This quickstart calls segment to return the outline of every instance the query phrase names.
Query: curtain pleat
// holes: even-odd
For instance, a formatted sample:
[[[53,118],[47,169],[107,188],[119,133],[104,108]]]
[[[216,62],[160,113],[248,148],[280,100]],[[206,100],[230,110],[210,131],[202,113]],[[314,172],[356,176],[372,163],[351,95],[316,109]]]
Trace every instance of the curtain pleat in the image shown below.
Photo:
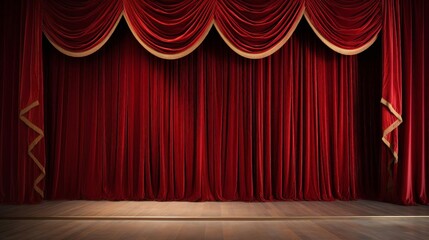
[[[355,142],[356,116],[352,110],[356,101],[357,57],[336,54],[322,44],[305,25],[276,54],[260,60],[245,59],[230,50],[214,30],[199,48],[187,56],[180,59],[168,61],[156,57],[143,49],[124,25],[121,25],[107,46],[95,54],[82,59],[68,58],[51,47],[46,50],[45,61],[51,63],[45,67],[48,98],[47,123],[51,128],[49,138],[48,168],[53,175],[48,181],[48,199],[170,200],[206,201],[211,200],[270,201],[275,200],[349,200],[358,198],[357,151]]]
[[[0,175],[0,202],[21,202],[24,200],[17,197],[23,195],[21,192],[29,190],[17,184],[11,184],[12,182],[16,183],[19,177],[22,173],[23,168],[18,169],[18,164],[21,159],[18,158],[19,151],[27,152],[26,149],[18,148],[18,126],[22,123],[18,120],[19,106],[19,90],[20,62],[20,26],[24,20],[22,18],[20,13],[23,4],[19,1],[14,2],[8,1],[2,1],[0,4],[0,10],[4,13],[5,9],[16,14],[5,14],[1,14],[0,35],[1,42],[0,75],[1,79],[0,84]],[[30,192],[35,192],[31,188]],[[32,178],[30,185],[34,180]]]
[[[427,23],[427,15],[429,8],[429,4],[424,1],[403,1],[399,9],[401,26],[400,33],[401,37],[400,48],[406,50],[401,52],[402,84],[402,103],[401,108],[404,120],[403,124],[396,131],[389,134],[398,134],[399,139],[396,145],[391,145],[392,150],[398,149],[398,163],[392,170],[394,174],[393,178],[392,191],[382,192],[382,200],[389,200],[394,202],[408,205],[421,204],[428,204],[429,176],[429,137],[429,132],[428,128],[429,118],[429,99],[427,94],[429,91],[428,77],[426,72],[429,66],[428,61],[429,28]],[[390,139],[394,139],[391,135]]]

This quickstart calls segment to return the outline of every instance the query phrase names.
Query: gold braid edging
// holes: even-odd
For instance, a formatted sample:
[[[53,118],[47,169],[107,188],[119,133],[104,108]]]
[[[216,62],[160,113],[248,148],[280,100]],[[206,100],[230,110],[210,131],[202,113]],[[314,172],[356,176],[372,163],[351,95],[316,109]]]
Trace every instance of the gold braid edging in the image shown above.
[[[39,106],[39,102],[35,101],[20,111],[20,115],[19,118],[31,129],[37,133],[38,133],[38,136],[29,144],[27,152],[29,156],[37,166],[40,169],[41,173],[35,180],[33,186],[34,190],[43,198],[44,194],[43,190],[39,188],[38,184],[42,181],[45,176],[45,169],[44,167],[36,157],[33,153],[32,151],[34,148],[41,140],[44,136],[43,130],[38,127],[28,119],[25,115],[27,113],[32,109],[35,107]]]
[[[381,103],[388,108],[391,113],[398,119],[390,125],[390,126],[383,130],[383,135],[382,140],[385,144],[391,151],[394,157],[394,163],[396,164],[398,161],[398,154],[393,148],[391,145],[391,143],[387,140],[386,136],[399,126],[402,122],[403,120],[401,116],[394,108],[391,104],[391,103],[386,100],[383,98],[381,98]]]

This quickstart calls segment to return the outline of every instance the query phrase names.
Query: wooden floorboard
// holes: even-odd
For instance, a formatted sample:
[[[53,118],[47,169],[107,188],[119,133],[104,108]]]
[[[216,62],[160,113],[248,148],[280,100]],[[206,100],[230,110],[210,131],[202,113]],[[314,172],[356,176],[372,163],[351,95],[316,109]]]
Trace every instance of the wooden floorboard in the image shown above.
[[[106,201],[47,201],[34,205],[0,205],[0,239],[429,239],[429,206],[403,206],[379,202],[359,200],[355,201],[314,202],[309,201],[256,203],[240,202],[168,202]]]

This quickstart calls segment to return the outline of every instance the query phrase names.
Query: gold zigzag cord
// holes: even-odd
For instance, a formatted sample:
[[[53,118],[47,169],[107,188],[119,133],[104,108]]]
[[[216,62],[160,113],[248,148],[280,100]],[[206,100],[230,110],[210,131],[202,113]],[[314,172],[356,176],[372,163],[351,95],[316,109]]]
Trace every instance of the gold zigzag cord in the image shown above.
[[[41,140],[44,136],[43,130],[38,127],[28,119],[25,115],[27,113],[32,109],[35,107],[39,106],[39,102],[35,101],[20,111],[20,120],[21,120],[31,129],[37,133],[38,133],[38,136],[29,144],[28,149],[28,154],[33,161],[38,167],[40,169],[41,173],[35,180],[33,186],[36,192],[39,193],[42,198],[44,197],[44,193],[42,189],[40,189],[38,185],[42,180],[45,176],[45,169],[44,167],[36,157],[33,153],[32,151],[34,148]]]
[[[380,102],[387,107],[392,114],[398,119],[390,125],[390,126],[385,129],[384,128],[382,140],[391,151],[394,157],[394,163],[396,164],[398,161],[398,154],[393,148],[391,145],[391,143],[387,140],[386,136],[399,126],[402,122],[403,120],[401,116],[394,108],[390,102],[383,98],[382,97]]]

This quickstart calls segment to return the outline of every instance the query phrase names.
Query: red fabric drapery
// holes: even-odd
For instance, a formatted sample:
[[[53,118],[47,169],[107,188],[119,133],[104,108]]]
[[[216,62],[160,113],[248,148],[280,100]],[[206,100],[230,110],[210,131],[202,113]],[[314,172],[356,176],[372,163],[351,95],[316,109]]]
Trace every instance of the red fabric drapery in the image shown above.
[[[402,121],[401,112],[402,114],[402,81],[401,32],[400,5],[398,0],[385,0],[383,7],[383,16],[384,20],[382,42],[383,40],[383,67],[382,96],[381,103],[385,106],[382,111],[383,141],[392,152],[394,161],[397,162],[398,158],[398,139],[397,128]]]
[[[41,27],[42,23],[41,5],[40,1],[35,1],[24,5],[23,9],[25,16],[21,31],[23,38],[21,45],[19,88],[19,119],[23,122],[19,125],[18,132],[19,149],[26,149],[26,151],[19,151],[18,155],[18,159],[27,159],[31,161],[18,161],[18,168],[24,176],[18,178],[18,184],[31,191],[22,191],[18,201],[36,201],[44,197],[45,156],[45,150],[43,138],[44,136],[43,87],[42,46],[42,31]],[[35,181],[28,187],[28,178]]]
[[[428,69],[429,69],[429,48],[427,47],[429,43],[429,26],[428,22],[429,4],[425,1],[404,1],[399,4],[399,9],[401,32],[401,40],[398,46],[401,50],[401,61],[402,73],[401,78],[395,78],[401,81],[395,86],[400,87],[398,95],[389,95],[392,105],[403,114],[403,123],[394,134],[398,134],[399,139],[391,137],[397,145],[393,145],[393,150],[398,149],[398,156],[399,160],[395,170],[393,192],[390,196],[393,202],[411,205],[417,203],[424,204],[428,204],[429,184],[429,97]],[[402,106],[400,100],[397,96],[401,96],[402,102]],[[387,113],[385,106],[383,114]],[[388,77],[395,77],[393,74]]]
[[[372,0],[364,1],[359,5],[340,0],[332,1],[309,0],[275,1],[238,1],[209,0],[196,2],[190,1],[164,2],[121,0],[76,2],[67,0],[61,1],[43,1],[21,1],[19,8],[3,8],[3,19],[7,19],[10,10],[15,10],[21,21],[12,23],[11,27],[19,25],[23,31],[10,39],[19,42],[20,63],[13,71],[18,72],[18,104],[20,121],[15,130],[18,134],[17,146],[17,166],[4,163],[7,168],[20,169],[26,176],[19,184],[19,195],[14,201],[26,202],[39,201],[43,195],[44,157],[43,74],[41,67],[41,46],[42,18],[44,32],[51,43],[62,52],[71,56],[86,56],[96,51],[109,39],[121,18],[125,14],[127,22],[137,40],[153,54],[162,58],[173,59],[190,54],[204,39],[212,24],[215,25],[225,42],[237,53],[248,58],[260,58],[269,56],[281,47],[292,34],[305,8],[305,15],[312,28],[322,41],[336,51],[346,54],[354,54],[368,47],[375,39],[381,27],[382,33],[382,71],[381,101],[384,106],[381,110],[382,138],[390,152],[383,151],[383,166],[389,165],[392,160],[401,159],[401,151],[405,151],[404,159],[410,159],[409,149],[415,149],[407,142],[400,146],[402,134],[411,140],[414,135],[414,128],[407,125],[407,131],[402,133],[398,127],[402,121],[403,113],[402,104],[406,103],[409,116],[416,111],[408,101],[419,102],[410,95],[403,101],[403,84],[414,93],[415,81],[411,83],[410,76],[424,76],[424,72],[411,60],[425,58],[415,54],[402,56],[409,46],[427,43],[425,24],[418,24],[424,18],[427,8],[422,0],[415,4],[402,0]],[[393,168],[380,170],[383,180],[390,174],[390,182],[382,180],[381,186],[390,185],[396,191],[386,188],[386,194],[382,193],[380,198],[404,203],[425,202],[426,184],[412,184],[409,175],[403,172],[419,166],[424,168],[427,154],[423,149],[415,160],[406,160],[408,165],[402,169]],[[409,29],[415,27],[425,34],[419,36],[417,31],[410,31],[417,36],[418,42],[406,41]],[[196,128],[201,129],[203,122],[208,121],[207,115],[201,115]],[[6,174],[1,185],[6,186],[10,179],[14,179],[14,175]],[[3,143],[11,134],[2,127],[2,139]],[[427,173],[420,172],[418,181],[425,182]],[[8,69],[13,65],[4,59],[1,67]],[[423,137],[415,135],[417,139],[423,139],[419,146],[425,146],[425,132]],[[5,88],[13,87],[15,83],[4,81]],[[14,50],[5,50],[3,56],[9,56]],[[203,148],[196,156],[200,158],[205,151]],[[418,196],[412,192],[416,188],[420,188]],[[409,119],[418,122],[426,117]],[[1,90],[3,96],[9,96],[6,90]],[[208,132],[201,132],[200,138],[204,138]],[[415,13],[415,18],[409,18],[410,12]],[[286,15],[281,17],[273,13],[281,13]],[[423,12],[414,6],[422,6]],[[4,30],[9,28],[4,21]],[[401,69],[409,69],[404,74]],[[14,154],[2,153],[10,157]],[[5,186],[6,192],[11,192]]]
[[[356,117],[353,107],[356,102],[357,56],[340,56],[324,46],[312,34],[308,26],[293,36],[278,52],[264,59],[256,60],[244,59],[230,50],[214,31],[196,51],[181,59],[168,61],[153,56],[142,48],[123,24],[107,47],[84,59],[71,59],[51,48],[45,52],[45,61],[51,63],[45,67],[47,95],[47,125],[52,126],[48,140],[50,162],[48,168],[52,175],[48,177],[47,190],[49,199],[126,199],[187,200],[191,201],[202,200],[313,200],[354,199],[358,198],[357,181]]]
[[[124,15],[131,30],[138,41],[151,53],[161,58],[172,59],[183,57],[191,52],[202,42],[212,26],[215,1],[211,0],[201,1],[188,0],[171,3],[171,1],[129,0],[124,0],[125,11]]]
[[[215,18],[215,24],[216,28],[226,43],[237,53],[246,58],[262,58],[272,54],[285,44],[294,31],[302,17],[304,10],[304,5],[302,1],[280,1],[276,0],[268,1],[237,1],[219,0],[218,3]]]
[[[43,30],[45,35],[54,46],[65,54],[76,57],[86,56],[96,51],[104,45],[115,29],[122,15],[123,5],[121,1],[113,0],[80,1],[66,0],[62,1],[50,0],[43,0]]]
[[[43,89],[42,54],[42,25],[41,5],[40,1],[15,1],[13,2],[2,2],[2,49],[1,70],[2,74],[0,94],[1,103],[0,114],[1,118],[0,139],[0,202],[16,202],[20,203],[37,202],[43,199],[44,193],[45,159],[44,132]]]
[[[236,53],[247,58],[262,58],[272,54],[285,44],[294,31],[306,9],[306,17],[313,29],[322,40],[326,44],[336,51],[345,54],[356,54],[368,48],[375,40],[381,27],[381,5],[379,0],[366,0],[364,4],[351,3],[346,1],[294,0],[247,1],[237,0],[196,0],[177,1],[121,0],[75,2],[70,0],[55,1],[51,0],[44,0],[44,30],[47,37],[54,46],[66,55],[75,56],[86,56],[94,52],[102,46],[110,36],[123,14],[133,34],[143,47],[156,56],[166,59],[175,59],[183,57],[193,51],[204,39],[213,24],[221,35],[223,39]]]
[[[306,18],[319,38],[330,48],[340,53],[349,55],[359,53],[371,46],[376,39],[382,25],[381,10],[381,2],[377,0],[351,1],[345,0],[328,1],[320,0],[306,0],[306,10],[305,14]]]

